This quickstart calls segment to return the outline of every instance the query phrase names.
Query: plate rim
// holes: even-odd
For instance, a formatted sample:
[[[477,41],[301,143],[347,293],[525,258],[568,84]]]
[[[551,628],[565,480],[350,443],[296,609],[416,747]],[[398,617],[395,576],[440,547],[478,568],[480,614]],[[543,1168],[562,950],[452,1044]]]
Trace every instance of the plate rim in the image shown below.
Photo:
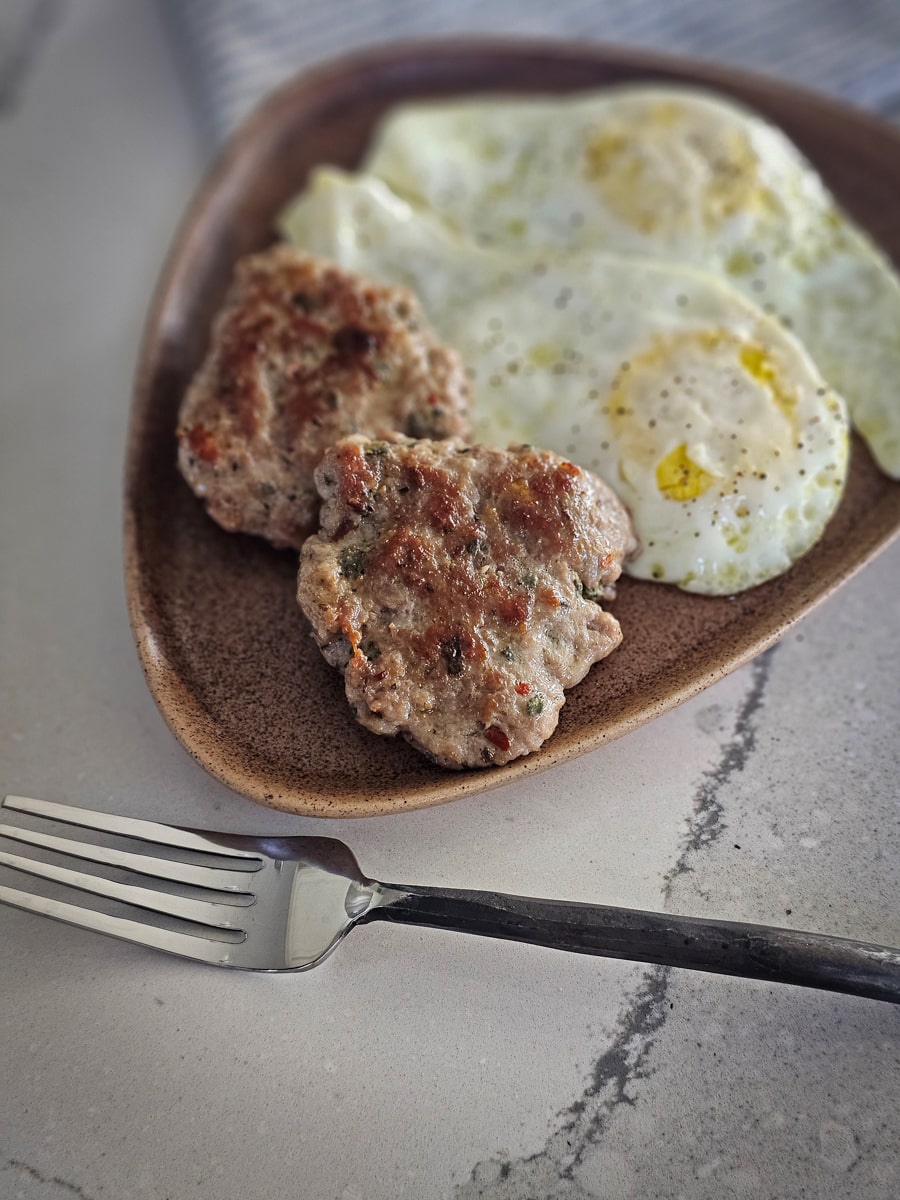
[[[561,742],[555,732],[537,755],[527,755],[498,768],[462,771],[435,770],[435,785],[410,796],[367,798],[361,791],[351,800],[313,789],[306,795],[280,793],[276,778],[261,766],[252,772],[224,759],[212,719],[156,643],[150,598],[142,586],[137,479],[150,390],[168,315],[196,256],[209,212],[228,198],[222,183],[229,180],[261,131],[274,123],[281,108],[295,108],[309,94],[390,67],[399,68],[411,60],[447,60],[490,55],[514,60],[536,56],[625,69],[649,77],[656,73],[683,77],[684,85],[721,89],[727,96],[742,86],[769,91],[774,105],[800,102],[894,142],[900,153],[900,132],[882,118],[845,100],[715,61],[602,42],[526,37],[490,36],[413,39],[336,56],[299,72],[269,93],[243,118],[205,170],[175,230],[144,322],[132,388],[125,456],[123,516],[124,575],[130,626],[149,691],[165,722],[182,746],[213,776],[247,798],[290,814],[330,818],[359,818],[415,811],[500,788],[584,755],[679,706],[764,652],[900,536],[900,524],[834,577],[799,613],[754,627],[754,633],[734,638],[734,650],[711,671],[697,674],[636,711],[630,710],[602,727],[574,733]],[[553,89],[560,94],[585,89]],[[523,90],[510,86],[507,95]]]

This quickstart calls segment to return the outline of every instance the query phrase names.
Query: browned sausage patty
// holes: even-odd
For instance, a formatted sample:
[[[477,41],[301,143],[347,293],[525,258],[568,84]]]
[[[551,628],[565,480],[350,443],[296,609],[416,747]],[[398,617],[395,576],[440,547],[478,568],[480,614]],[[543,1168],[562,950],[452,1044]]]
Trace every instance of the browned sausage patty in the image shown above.
[[[327,661],[344,670],[346,693],[361,723],[378,734],[401,734],[436,762],[449,767],[497,765],[537,749],[556,727],[565,692],[621,642],[620,624],[599,603],[612,595],[624,558],[635,546],[629,519],[621,503],[601,480],[552,453],[525,446],[499,451],[452,441],[371,440],[357,437],[343,440],[327,452],[315,475],[323,502],[320,533],[306,541],[300,560],[298,599]]]
[[[326,448],[342,437],[357,432],[379,437],[396,430],[417,437],[469,436],[468,385],[457,355],[439,343],[430,330],[417,300],[407,289],[374,284],[285,244],[239,261],[235,277],[214,326],[211,347],[183,402],[178,432],[180,470],[197,495],[202,497],[211,516],[226,529],[263,535],[277,546],[299,546],[317,526],[318,500],[312,474]]]

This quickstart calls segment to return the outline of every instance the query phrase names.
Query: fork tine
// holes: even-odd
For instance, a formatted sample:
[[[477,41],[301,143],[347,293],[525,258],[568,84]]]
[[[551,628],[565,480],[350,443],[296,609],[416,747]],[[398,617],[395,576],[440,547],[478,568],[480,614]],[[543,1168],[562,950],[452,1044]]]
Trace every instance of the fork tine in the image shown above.
[[[240,928],[234,918],[241,910],[235,906],[157,892],[149,888],[123,884],[100,877],[0,851],[0,864],[34,876],[70,886],[76,889],[196,922],[208,926],[226,929]]]
[[[141,841],[155,842],[167,846],[213,853],[220,857],[231,857],[261,864],[260,855],[229,848],[224,850],[221,845],[199,834],[158,823],[85,809],[16,795],[7,795],[2,802],[2,806],[21,812],[65,823],[117,834]],[[247,863],[247,870],[258,869]]]
[[[110,848],[8,825],[0,824],[0,836],[24,843],[52,850],[97,863],[131,870],[141,874],[226,892],[250,892],[255,873],[199,866]]]
[[[5,903],[24,910],[56,919],[66,923],[174,954],[220,966],[230,966],[233,944],[208,940],[204,937],[153,927],[134,920],[114,916],[0,885],[0,903]]]

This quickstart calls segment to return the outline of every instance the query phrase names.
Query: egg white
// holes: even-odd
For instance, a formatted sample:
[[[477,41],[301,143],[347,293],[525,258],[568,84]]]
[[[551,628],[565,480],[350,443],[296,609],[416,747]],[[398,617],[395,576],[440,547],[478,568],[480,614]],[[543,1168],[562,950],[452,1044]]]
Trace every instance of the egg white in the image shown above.
[[[697,90],[665,87],[621,87],[596,93],[548,99],[486,97],[400,108],[385,121],[365,167],[413,202],[430,207],[466,235],[509,247],[610,249],[688,263],[717,273],[800,336],[825,377],[845,396],[853,421],[885,473],[900,479],[900,282],[889,261],[839,208],[815,170],[784,134],[738,104]]]
[[[847,469],[847,416],[842,398],[827,387],[811,358],[792,335],[720,279],[692,268],[608,253],[542,253],[482,246],[457,235],[432,214],[414,209],[378,180],[323,170],[283,219],[283,231],[297,244],[364,275],[414,288],[439,335],[458,349],[473,378],[477,440],[499,446],[524,441],[555,450],[603,476],[630,508],[642,550],[625,568],[630,574],[709,594],[731,594],[782,572],[819,539],[840,498]]]

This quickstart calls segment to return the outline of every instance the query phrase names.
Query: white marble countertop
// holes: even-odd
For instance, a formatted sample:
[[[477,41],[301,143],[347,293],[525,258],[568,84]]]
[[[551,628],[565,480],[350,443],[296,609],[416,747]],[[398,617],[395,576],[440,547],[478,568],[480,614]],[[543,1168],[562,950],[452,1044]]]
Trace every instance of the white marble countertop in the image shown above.
[[[120,483],[131,379],[142,321],[163,254],[207,157],[154,6],[84,0],[63,9],[0,112],[0,621],[0,780],[5,791],[229,831],[325,832],[348,840],[367,872],[383,878],[573,898],[810,928],[900,945],[900,602],[900,545],[896,545],[766,655],[680,709],[601,751],[519,785],[431,811],[349,824],[304,820],[256,808],[209,778],[171,737],[145,688],[128,627],[121,570]],[[900,1010],[879,1002],[599,960],[409,928],[372,927],[356,932],[320,970],[278,978],[214,971],[0,907],[0,1196],[28,1200],[232,1200],[295,1195],[320,1200],[799,1197],[887,1200],[900,1194]]]

